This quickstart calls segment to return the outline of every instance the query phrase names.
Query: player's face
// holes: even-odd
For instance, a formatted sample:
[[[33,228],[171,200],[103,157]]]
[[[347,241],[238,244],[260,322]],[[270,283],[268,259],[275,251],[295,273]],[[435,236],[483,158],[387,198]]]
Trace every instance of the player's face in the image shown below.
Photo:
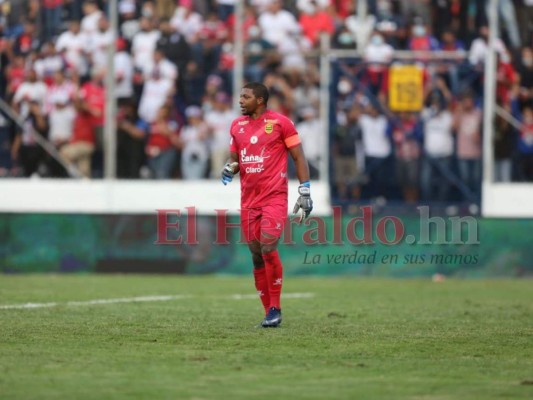
[[[245,88],[241,90],[239,102],[241,113],[243,115],[252,115],[257,109],[259,105],[258,100],[259,99],[254,96],[253,89]]]

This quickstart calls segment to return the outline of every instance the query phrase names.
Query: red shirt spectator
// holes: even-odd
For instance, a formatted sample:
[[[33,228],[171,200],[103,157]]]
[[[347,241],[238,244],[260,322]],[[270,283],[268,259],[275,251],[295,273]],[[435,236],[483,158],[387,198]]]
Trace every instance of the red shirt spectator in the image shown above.
[[[303,35],[312,43],[313,47],[317,46],[319,42],[321,33],[324,32],[328,33],[332,35],[335,29],[333,18],[325,10],[315,10],[313,13],[302,13],[299,20]]]

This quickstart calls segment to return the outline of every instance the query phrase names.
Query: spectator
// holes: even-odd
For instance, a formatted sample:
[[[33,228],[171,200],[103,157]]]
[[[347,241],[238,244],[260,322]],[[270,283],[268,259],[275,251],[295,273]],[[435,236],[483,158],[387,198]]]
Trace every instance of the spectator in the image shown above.
[[[376,31],[381,33],[385,42],[392,46],[395,49],[404,49],[406,36],[405,21],[402,16],[394,13],[392,2],[389,0],[377,0],[377,19],[375,27]]]
[[[296,17],[288,11],[283,9],[281,0],[271,0],[268,10],[260,14],[258,21],[258,24],[261,29],[264,39],[277,47],[279,47],[285,43],[293,34],[301,32]]]
[[[218,17],[220,20],[225,22],[233,12],[234,11],[235,1],[237,0],[215,0],[217,10],[218,14]]]
[[[399,118],[393,125],[392,137],[394,145],[395,165],[398,185],[401,187],[404,201],[408,203],[416,203],[419,198],[419,172],[420,150],[417,125],[417,119],[414,113],[403,112],[399,114]]]
[[[522,102],[533,99],[533,49],[530,47],[524,47],[521,52],[521,57],[518,69],[518,74],[520,78],[520,88],[519,95]]]
[[[154,179],[167,179],[171,178],[177,156],[177,148],[181,147],[181,143],[179,135],[179,127],[175,121],[170,118],[171,112],[170,107],[165,104],[158,109],[155,119],[148,127],[148,136],[145,150],[148,164]]]
[[[333,147],[334,177],[337,196],[342,200],[353,199],[358,200],[361,196],[358,165],[356,161],[357,154],[356,150],[360,143],[361,132],[358,123],[359,110],[357,105],[352,105],[345,115],[343,110],[337,114],[344,116],[339,119]]]
[[[30,100],[28,103],[28,110],[24,117],[24,121],[21,132],[15,137],[15,141],[13,147],[12,158],[17,161],[22,170],[24,177],[39,175],[39,171],[44,160],[45,154],[42,148],[37,144],[36,135],[45,136],[48,128],[48,122],[42,110],[42,104],[37,100]]]
[[[21,55],[25,57],[29,55],[33,51],[35,51],[39,49],[41,45],[41,41],[36,33],[36,27],[34,21],[28,19],[24,21],[23,30],[21,34],[17,36],[13,44],[13,50],[14,54]]]
[[[26,78],[22,84],[18,87],[13,99],[13,107],[20,115],[22,119],[27,119],[30,108],[30,103],[33,102],[43,107],[45,101],[47,89],[45,83],[38,79],[37,73],[34,69],[30,69],[27,73]]]
[[[147,131],[147,124],[138,118],[136,106],[132,100],[124,100],[120,106],[117,115],[117,178],[136,179],[140,177],[140,170],[144,163],[145,156],[144,151],[145,140]]]
[[[357,14],[357,9],[355,12],[347,17],[344,22],[345,26],[352,36],[357,45],[357,48],[364,49],[368,44],[371,36],[374,31],[377,20],[375,16],[371,13],[368,13],[363,17]],[[343,40],[339,37],[340,42],[348,43],[348,38],[346,35]]]
[[[92,39],[89,43],[89,47],[88,51],[92,68],[104,68],[107,64],[107,51],[113,42],[114,38],[114,34],[110,28],[109,23],[105,15],[101,15],[97,24],[97,30],[91,34]]]
[[[170,23],[168,19],[163,19],[159,26],[161,33],[161,35],[157,43],[157,48],[161,50],[164,54],[165,58],[177,66],[178,80],[178,84],[177,88],[180,94],[184,97],[183,86],[182,84],[185,80],[187,65],[192,61],[192,53],[191,48],[185,39],[184,35],[178,32]]]
[[[300,15],[299,22],[300,28],[301,26],[303,36],[309,41],[312,47],[318,47],[320,43],[320,35],[324,33],[332,35],[335,29],[334,23],[333,19],[329,13],[325,11],[323,7],[312,1],[302,11]]]
[[[497,55],[496,70],[496,78],[497,82],[496,89],[496,97],[505,103],[509,102],[511,89],[518,83],[518,78],[519,78],[511,61],[509,54],[506,52],[501,55]]]
[[[202,15],[194,11],[191,4],[189,5],[179,6],[176,10],[170,21],[171,26],[179,33],[183,35],[185,39],[191,46],[197,43],[200,30],[202,29],[203,19]]]
[[[294,107],[296,113],[301,115],[304,109],[308,109],[311,108],[318,109],[320,102],[320,92],[317,81],[320,79],[312,74],[311,68],[309,68],[308,73],[297,77],[293,85]]]
[[[494,162],[493,177],[495,182],[510,182],[512,179],[512,157],[514,152],[515,142],[515,136],[513,132],[513,128],[507,119],[497,113],[495,114],[493,148],[494,150]],[[503,105],[500,101],[499,105],[505,109],[509,113],[511,113],[511,108],[509,103]]]
[[[362,136],[362,141],[365,157],[365,172],[369,180],[369,197],[374,198],[380,196],[386,197],[388,192],[390,168],[389,161],[392,154],[391,137],[390,138],[391,127],[387,118],[382,112],[379,105],[369,102],[364,112],[359,118],[359,124]]]
[[[252,26],[257,25],[257,20],[256,9],[252,5],[246,4],[244,10],[244,14],[242,24],[242,30],[243,40],[247,42],[250,38],[249,35],[249,31]],[[226,24],[228,28],[228,32],[230,39],[234,40],[235,20],[235,14],[231,14],[226,21]]]
[[[202,112],[200,108],[196,106],[189,106],[185,112],[187,122],[181,133],[181,138],[183,145],[181,163],[181,169],[184,180],[193,180],[202,179],[206,177],[209,158],[208,139],[209,128],[202,118]]]
[[[102,137],[102,129],[104,121],[105,90],[103,86],[104,70],[93,70],[91,80],[82,86],[74,98],[74,103],[77,113],[74,122],[73,133],[70,142],[60,149],[60,153],[67,162],[75,165],[82,175],[88,178],[92,177],[92,157]]]
[[[133,85],[133,77],[134,73],[133,60],[126,48],[127,45],[125,39],[119,37],[116,41],[116,52],[114,56],[114,63],[116,80],[115,95],[120,104],[132,98],[134,94]]]
[[[230,140],[230,132],[231,123],[236,116],[231,107],[231,100],[227,94],[223,92],[218,92],[215,96],[213,107],[205,112],[205,121],[209,129],[211,139],[210,143],[211,151],[211,172],[210,176],[213,178],[218,178],[220,174],[220,170],[229,157],[229,149],[228,145]]]
[[[533,19],[533,0],[521,0],[522,5],[519,8],[518,16],[519,20],[520,34],[523,46],[533,46],[533,27],[532,23]]]
[[[487,26],[482,26],[479,30],[479,37],[474,40],[471,45],[469,52],[468,60],[472,66],[482,69],[484,68],[484,63],[487,56],[488,42],[489,34],[489,30]],[[496,38],[494,49],[497,52],[502,56],[506,52],[506,48],[504,44],[500,38]]]
[[[161,34],[158,30],[153,27],[153,22],[150,18],[142,17],[140,20],[140,26],[141,30],[133,37],[131,49],[135,67],[136,67],[142,70],[147,60],[151,60],[153,59],[156,46]]]
[[[450,191],[450,178],[452,162],[452,158],[454,154],[454,143],[452,134],[453,122],[452,114],[448,111],[444,97],[440,91],[433,91],[429,97],[429,104],[422,112],[421,116],[423,123],[424,154],[421,173],[421,187],[423,200],[432,200],[445,201],[449,199]]]
[[[474,194],[479,195],[479,186],[481,182],[481,134],[482,112],[476,105],[473,93],[466,93],[463,96],[455,112],[454,119],[454,128],[457,134],[457,155],[460,178]]]
[[[455,61],[448,62],[444,61],[437,65],[437,74],[445,80],[448,86],[454,94],[458,93],[460,89],[459,67]],[[440,45],[440,50],[447,52],[456,52],[465,50],[463,43],[457,39],[454,32],[450,30],[446,30],[442,33]]]
[[[51,93],[50,100],[52,107],[49,113],[49,124],[48,139],[55,147],[58,151],[70,141],[73,133],[74,123],[76,112],[72,104],[72,98],[67,91],[62,91],[58,90]],[[66,176],[63,168],[59,165],[55,159],[48,157],[47,167],[50,176],[55,177],[62,177]]]
[[[174,93],[174,82],[169,79],[163,79],[159,70],[155,68],[152,73],[145,82],[140,100],[138,112],[141,119],[148,123],[154,122],[160,109],[165,103],[168,97],[172,96]]]
[[[20,55],[15,55],[12,62],[6,66],[5,70],[5,74],[7,83],[6,93],[5,94],[7,98],[12,98],[18,89],[20,85],[22,85],[25,80],[27,74],[25,66],[25,58]]]
[[[513,117],[519,121],[521,125],[518,133],[518,137],[519,169],[518,173],[520,181],[533,182],[533,107],[530,101],[520,108],[516,88],[511,96],[511,105]]]
[[[62,23],[63,0],[43,0],[41,6],[42,17],[43,23],[43,34],[45,40],[50,40],[56,37],[60,31]]]
[[[381,91],[386,90],[386,86],[388,81],[388,65],[391,61],[394,53],[393,47],[386,43],[383,37],[379,32],[375,32],[372,36],[370,42],[364,51],[364,59],[367,64],[366,73],[366,78],[369,88],[374,95],[376,95]]]
[[[119,4],[120,21],[120,36],[124,37],[128,42],[131,42],[135,36],[140,30],[140,22],[136,16],[136,6],[134,0],[121,0]]]
[[[262,38],[261,31],[257,25],[253,25],[248,29],[249,38],[245,45],[245,76],[251,81],[261,82],[268,67],[279,62],[279,59],[276,52],[272,50],[276,48],[270,43]]]
[[[61,56],[56,52],[53,42],[48,42],[43,45],[39,57],[33,64],[35,70],[40,80],[42,80],[48,85],[52,84],[54,80],[54,76],[57,71],[62,71],[65,67],[65,62]]]
[[[98,27],[100,19],[104,16],[104,13],[100,10],[96,1],[94,0],[85,0],[82,5],[82,9],[84,15],[81,21],[81,32],[89,38],[89,40],[92,39],[92,35],[98,31]]]
[[[437,39],[430,35],[425,25],[421,23],[416,23],[412,28],[412,35],[409,41],[409,49],[413,51],[430,51],[439,50],[439,45]]]
[[[175,87],[178,74],[177,66],[166,58],[164,52],[160,49],[156,48],[153,53],[152,60],[145,60],[143,68],[143,74],[145,79],[148,79],[155,74],[159,74],[161,80],[167,80],[169,85],[173,88]]]
[[[88,66],[86,58],[88,43],[86,36],[80,31],[80,22],[73,20],[68,23],[68,30],[60,34],[56,42],[56,50],[61,54],[62,54],[67,64],[67,68],[77,72],[81,76],[88,74]]]
[[[320,162],[325,144],[325,122],[318,118],[317,111],[312,107],[306,107],[300,111],[301,122],[296,125],[296,129],[301,137],[304,153],[309,164],[310,178],[313,179],[318,179],[320,170]]]
[[[15,152],[15,149],[13,149],[13,142],[12,127],[8,119],[5,117],[3,113],[0,113],[0,178],[7,177],[14,173],[14,166],[12,160],[12,156]]]

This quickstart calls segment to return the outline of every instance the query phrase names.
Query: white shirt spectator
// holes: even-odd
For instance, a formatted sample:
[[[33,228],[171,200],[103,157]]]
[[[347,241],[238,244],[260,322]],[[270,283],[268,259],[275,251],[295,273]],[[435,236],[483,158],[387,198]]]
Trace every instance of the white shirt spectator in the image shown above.
[[[60,107],[55,106],[49,115],[49,140],[54,143],[61,142],[67,142],[71,138],[73,130],[74,121],[76,114],[74,107],[68,105]],[[60,102],[63,101],[68,101],[68,98],[62,99],[57,98],[56,100]]]
[[[282,9],[275,13],[267,12],[263,13],[259,16],[258,23],[261,29],[264,39],[276,46],[282,45],[287,39],[291,33],[297,33],[300,31],[300,27],[296,19],[293,14],[286,10]]]
[[[99,30],[92,34],[92,39],[90,43],[90,52],[92,60],[93,66],[98,67],[105,67],[107,63],[107,48],[113,43],[114,37],[112,30],[108,29],[107,31],[103,32]]]
[[[307,66],[304,56],[304,52],[312,47],[309,41],[305,38],[300,36],[290,35],[285,38],[278,46],[278,50],[282,57],[282,64],[285,68],[294,69],[304,72]]]
[[[133,62],[132,58],[128,52],[124,51],[120,51],[115,54],[114,59],[116,79],[115,94],[116,98],[128,98],[132,97],[134,93],[133,86],[133,79],[134,69]]]
[[[139,105],[139,117],[146,122],[150,123],[154,121],[160,108],[162,107],[173,88],[172,84],[169,80],[163,79],[148,79],[144,84],[143,90]]]
[[[82,18],[80,26],[81,32],[89,36],[97,32],[98,30],[98,22],[102,16],[105,16],[101,10],[96,10],[91,13],[86,15]]]
[[[371,14],[366,15],[366,16],[361,22],[361,18],[355,14],[349,16],[345,19],[344,24],[353,36],[357,44],[358,48],[364,48],[368,45],[370,37],[374,29],[376,22],[376,17]]]
[[[34,63],[33,67],[35,70],[39,78],[42,79],[53,76],[55,72],[64,69],[64,64],[63,60],[59,54],[55,54],[50,56],[38,59]]]
[[[55,83],[48,87],[47,86],[47,90],[44,108],[45,113],[50,113],[54,108],[56,103],[66,103],[71,102],[78,87],[70,80],[65,80],[60,84]]]
[[[84,53],[87,49],[88,43],[86,36],[80,32],[77,35],[70,31],[64,31],[58,38],[56,42],[56,50],[59,52],[65,52],[65,59],[70,67],[77,71],[80,75],[84,75],[88,72],[88,68]]]
[[[484,63],[487,56],[488,43],[481,38],[477,38],[472,42],[469,54],[468,59],[470,63],[475,66]],[[504,44],[501,39],[497,38],[496,37],[494,49],[501,56],[507,53],[506,48]]]
[[[206,138],[208,129],[206,123],[202,123],[197,125],[187,125],[181,130],[180,137],[183,141],[182,158],[182,163],[181,161],[183,178],[187,180],[192,179],[202,179],[206,171],[209,152]]]
[[[152,75],[155,69],[157,69],[160,75],[160,79],[166,79],[170,81],[174,84],[178,76],[178,71],[177,67],[174,63],[167,59],[162,59],[157,65],[154,61],[146,62],[143,66],[143,74],[145,79],[149,79]]]
[[[452,156],[454,151],[454,144],[452,132],[453,120],[452,114],[448,111],[443,111],[435,115],[435,112],[431,109],[427,108],[423,110],[421,117],[424,121],[424,148],[428,155],[434,157],[445,157]]]
[[[230,139],[230,135],[229,133],[232,121],[236,118],[235,114],[230,108],[224,111],[220,111],[212,109],[212,110],[206,112],[205,117],[205,121],[211,130],[212,134],[212,140],[211,145],[212,149],[227,149]]]
[[[184,34],[185,39],[188,43],[192,43],[196,42],[198,33],[199,33],[203,26],[203,19],[202,15],[196,12],[187,10],[185,7],[178,7],[170,21],[170,25],[179,33]]]
[[[319,161],[325,149],[325,141],[324,135],[326,131],[325,128],[325,124],[320,119],[316,118],[316,113],[313,108],[303,110],[303,114],[313,112],[315,115],[313,118],[304,120],[296,125],[296,129],[301,138],[303,150],[306,157],[310,164],[317,169],[319,169]]]
[[[387,135],[387,130],[388,122],[386,117],[382,115],[375,117],[365,114],[363,114],[359,119],[359,124],[361,128],[363,145],[364,147],[365,155],[370,157],[383,158],[388,157],[391,153],[391,143],[389,138]]]
[[[134,37],[132,43],[131,49],[134,59],[134,66],[141,68],[146,64],[147,60],[152,60],[154,51],[161,34],[161,32],[157,30],[152,30],[147,32],[143,31],[139,31]]]
[[[391,61],[394,54],[394,48],[388,44],[384,42],[379,44],[371,42],[367,45],[364,51],[364,56],[365,60],[369,63],[388,63]]]
[[[29,102],[37,102],[44,108],[45,98],[46,100],[47,87],[45,83],[41,81],[32,82],[26,81],[20,85],[15,93],[13,100],[14,104],[20,105],[20,114],[23,120],[28,116],[29,110]]]

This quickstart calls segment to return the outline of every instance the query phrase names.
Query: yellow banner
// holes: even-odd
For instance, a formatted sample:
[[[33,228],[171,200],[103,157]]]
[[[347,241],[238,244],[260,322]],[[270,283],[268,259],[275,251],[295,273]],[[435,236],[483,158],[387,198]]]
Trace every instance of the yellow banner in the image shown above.
[[[423,70],[417,66],[411,65],[390,66],[389,73],[389,108],[393,111],[420,111],[423,106]]]

